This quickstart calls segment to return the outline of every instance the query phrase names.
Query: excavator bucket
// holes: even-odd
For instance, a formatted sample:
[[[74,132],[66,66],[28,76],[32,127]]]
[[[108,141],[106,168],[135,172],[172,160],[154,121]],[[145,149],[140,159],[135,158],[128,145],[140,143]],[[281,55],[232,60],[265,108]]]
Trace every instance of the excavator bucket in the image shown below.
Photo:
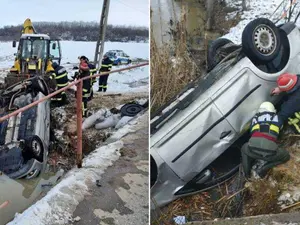
[[[30,19],[28,17],[24,22],[22,32],[22,34],[35,34],[37,33],[33,26],[33,25]]]

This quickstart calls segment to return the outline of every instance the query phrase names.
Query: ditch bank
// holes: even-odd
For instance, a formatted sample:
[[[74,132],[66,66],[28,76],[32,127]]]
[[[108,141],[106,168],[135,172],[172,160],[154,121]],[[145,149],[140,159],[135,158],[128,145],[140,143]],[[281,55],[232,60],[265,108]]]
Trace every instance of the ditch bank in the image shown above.
[[[111,135],[104,143],[99,146],[91,153],[86,156],[83,160],[83,167],[80,169],[74,167],[64,175],[61,181],[50,190],[45,197],[44,197],[31,206],[21,214],[17,214],[15,218],[10,224],[22,224],[26,225],[45,224],[67,224],[76,220],[72,215],[79,203],[84,200],[85,196],[90,194],[91,188],[95,185],[97,180],[101,180],[102,175],[103,175],[108,167],[113,165],[116,160],[118,160],[124,147],[126,136],[127,134],[135,132],[140,129],[144,121],[148,122],[148,115],[146,111],[145,113],[137,117],[121,128],[111,134]]]

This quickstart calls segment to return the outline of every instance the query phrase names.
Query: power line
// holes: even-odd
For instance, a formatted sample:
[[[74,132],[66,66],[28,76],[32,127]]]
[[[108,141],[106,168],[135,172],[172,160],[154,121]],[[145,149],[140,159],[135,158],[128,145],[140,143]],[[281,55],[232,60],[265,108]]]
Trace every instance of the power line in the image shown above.
[[[131,6],[126,4],[120,0],[118,0],[120,3],[128,7],[129,8],[133,9],[142,13],[148,16],[149,14],[142,11]]]

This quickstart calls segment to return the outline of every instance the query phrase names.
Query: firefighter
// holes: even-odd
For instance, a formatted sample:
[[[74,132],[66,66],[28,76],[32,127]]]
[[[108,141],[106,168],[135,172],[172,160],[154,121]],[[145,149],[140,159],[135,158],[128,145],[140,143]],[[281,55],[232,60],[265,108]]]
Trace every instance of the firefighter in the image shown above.
[[[87,80],[83,80],[82,98],[82,103],[83,117],[87,117],[87,103],[90,96],[90,90],[91,86],[90,83],[90,79],[85,79]],[[79,57],[80,61],[79,70],[79,78],[84,78],[82,77],[90,76],[90,69],[88,65],[88,58],[84,56],[80,56],[82,57]]]
[[[265,102],[260,105],[257,113],[252,119],[250,129],[251,139],[250,137],[249,142],[244,144],[241,151],[242,153],[242,164],[246,177],[249,178],[252,166],[255,160],[264,160],[264,165],[256,170],[257,174],[262,178],[267,174],[268,170],[280,164],[287,162],[290,158],[289,153],[285,150],[278,147],[277,143],[277,139],[279,134],[280,128],[277,114],[275,108],[273,104],[269,102]]]
[[[93,86],[96,82],[96,78],[91,78],[90,81],[90,95],[88,99],[90,101],[93,97]],[[97,70],[94,64],[93,64],[88,61],[88,66],[90,70],[90,76],[92,76],[96,74]]]
[[[50,79],[56,80],[55,81],[56,85],[56,89],[60,89],[66,87],[69,83],[68,74],[66,70],[63,66],[58,65],[58,63],[54,62],[52,64],[54,71],[50,77]],[[68,103],[66,93],[65,91],[64,91],[60,93],[51,98],[51,103],[56,106],[60,106],[64,105]]]
[[[102,73],[111,71],[113,62],[109,59],[108,55],[105,54],[103,57],[103,58],[100,70],[100,74]],[[102,92],[100,91],[106,92],[107,88],[107,82],[109,74],[107,74],[99,77],[99,87],[98,92]]]
[[[278,113],[278,114],[280,125],[282,125],[286,122],[293,127],[296,132],[300,134],[300,125],[299,127],[300,116],[299,111],[300,113],[300,82],[299,75],[293,74],[285,73],[281,75],[280,75],[277,80],[277,87],[273,88],[271,92],[271,95],[277,95],[281,93],[285,93],[286,94],[284,100]]]

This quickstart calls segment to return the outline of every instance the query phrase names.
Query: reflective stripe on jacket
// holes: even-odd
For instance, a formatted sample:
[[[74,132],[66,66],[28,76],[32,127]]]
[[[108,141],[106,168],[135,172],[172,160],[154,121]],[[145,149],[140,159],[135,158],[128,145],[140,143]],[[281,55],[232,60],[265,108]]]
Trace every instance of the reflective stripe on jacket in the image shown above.
[[[106,72],[111,71],[113,63],[109,58],[105,58],[107,59],[103,59],[102,62],[100,70],[100,72]]]
[[[280,131],[278,116],[274,113],[268,112],[264,112],[262,113],[258,113],[254,116],[252,120],[250,130],[252,136],[255,132],[258,132],[266,134],[276,138],[276,140],[278,136]]]
[[[53,78],[56,80],[56,84],[58,88],[64,87],[68,85],[69,83],[68,74],[65,68],[61,66],[59,66],[55,69],[55,73],[53,73],[54,78],[53,76]]]

